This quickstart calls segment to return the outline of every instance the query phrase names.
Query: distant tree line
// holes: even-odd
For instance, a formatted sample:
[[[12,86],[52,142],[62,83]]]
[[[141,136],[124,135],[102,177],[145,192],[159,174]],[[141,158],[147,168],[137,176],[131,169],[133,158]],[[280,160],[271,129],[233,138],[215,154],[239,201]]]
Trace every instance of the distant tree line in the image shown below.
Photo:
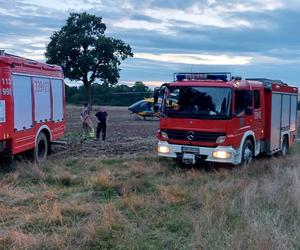
[[[141,82],[137,81],[133,86],[121,85],[116,85],[110,86],[107,84],[91,84],[92,105],[118,106],[128,106],[136,102],[145,98],[153,97],[153,91],[148,87]],[[85,86],[75,87],[71,87],[66,84],[66,100],[68,104],[82,105],[86,102],[85,95]],[[300,110],[300,101],[298,101],[298,110]]]
[[[91,92],[91,99],[93,105],[118,106],[128,106],[138,101],[148,97],[152,97],[153,93],[150,88],[146,86],[141,82],[137,82],[132,86],[122,85],[118,85],[110,86],[107,84],[92,84],[91,87],[92,91]],[[66,99],[67,103],[72,104],[80,105],[86,102],[85,95],[85,90],[84,86],[76,87],[71,87],[66,84]]]

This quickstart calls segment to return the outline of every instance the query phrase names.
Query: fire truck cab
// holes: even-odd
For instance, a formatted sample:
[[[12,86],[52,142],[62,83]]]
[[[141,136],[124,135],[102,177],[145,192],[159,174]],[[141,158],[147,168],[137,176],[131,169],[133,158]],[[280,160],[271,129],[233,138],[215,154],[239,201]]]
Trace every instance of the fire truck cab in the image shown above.
[[[38,62],[6,53],[0,50],[0,159],[12,156],[22,152],[29,151],[33,153],[34,160],[38,162],[44,160],[50,152],[51,141],[56,140],[64,134],[65,126],[65,104],[64,77],[61,67]]]
[[[155,96],[162,95],[160,126],[157,136],[159,140],[158,145],[158,156],[176,158],[187,164],[194,164],[198,161],[219,162],[235,164],[250,163],[254,157],[263,153],[267,155],[278,153],[285,155],[289,147],[295,142],[297,125],[297,102],[298,88],[289,86],[281,81],[258,78],[243,80],[239,77],[233,78],[230,73],[176,73],[173,82],[164,85]]]

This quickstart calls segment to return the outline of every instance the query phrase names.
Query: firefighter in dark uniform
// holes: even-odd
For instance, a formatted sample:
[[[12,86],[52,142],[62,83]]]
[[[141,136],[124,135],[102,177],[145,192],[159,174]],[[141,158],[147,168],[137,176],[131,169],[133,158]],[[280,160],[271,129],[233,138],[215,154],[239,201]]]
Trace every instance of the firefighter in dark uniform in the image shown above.
[[[98,121],[97,131],[96,132],[96,137],[98,141],[99,139],[101,131],[102,133],[102,139],[105,140],[106,138],[106,130],[107,124],[109,117],[106,111],[105,111],[101,108],[99,108],[99,110],[95,115]]]

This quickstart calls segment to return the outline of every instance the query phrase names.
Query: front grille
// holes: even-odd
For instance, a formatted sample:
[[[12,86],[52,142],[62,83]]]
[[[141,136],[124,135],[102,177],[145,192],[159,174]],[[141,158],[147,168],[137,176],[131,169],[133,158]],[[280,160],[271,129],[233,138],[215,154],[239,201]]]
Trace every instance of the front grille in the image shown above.
[[[163,130],[161,131],[167,133],[169,139],[178,140],[188,140],[188,138],[187,138],[190,132],[193,132],[194,138],[192,141],[211,142],[216,142],[217,138],[220,136],[226,136],[226,134],[225,133],[213,132],[202,132],[198,131],[182,130]]]

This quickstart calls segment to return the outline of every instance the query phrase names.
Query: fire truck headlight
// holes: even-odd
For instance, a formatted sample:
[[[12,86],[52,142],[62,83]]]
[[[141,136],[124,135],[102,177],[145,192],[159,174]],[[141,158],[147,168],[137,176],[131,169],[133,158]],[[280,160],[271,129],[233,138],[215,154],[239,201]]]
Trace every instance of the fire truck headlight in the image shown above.
[[[226,136],[219,136],[216,141],[216,143],[222,143],[226,140]]]
[[[167,146],[163,145],[159,145],[158,148],[158,153],[167,154],[170,152],[170,148]]]
[[[214,158],[225,159],[230,159],[232,157],[232,153],[224,151],[213,151],[212,155]]]
[[[162,138],[167,140],[168,138],[168,134],[165,132],[161,132],[161,136]]]

